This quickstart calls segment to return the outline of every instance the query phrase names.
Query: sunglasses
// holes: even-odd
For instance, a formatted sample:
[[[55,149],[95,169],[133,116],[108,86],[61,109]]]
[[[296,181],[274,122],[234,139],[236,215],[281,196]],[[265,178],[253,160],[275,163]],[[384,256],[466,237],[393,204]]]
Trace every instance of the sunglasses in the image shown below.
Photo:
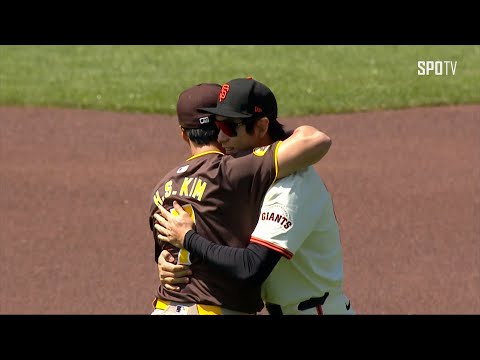
[[[238,123],[231,121],[217,121],[219,120],[215,121],[216,126],[226,135],[230,137],[235,137],[239,134],[237,134],[237,129],[240,125],[245,124],[242,122]]]

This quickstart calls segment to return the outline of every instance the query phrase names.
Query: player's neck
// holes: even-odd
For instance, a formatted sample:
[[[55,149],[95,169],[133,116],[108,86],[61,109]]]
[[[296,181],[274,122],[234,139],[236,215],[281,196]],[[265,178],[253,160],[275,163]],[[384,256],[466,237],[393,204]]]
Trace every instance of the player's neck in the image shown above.
[[[274,142],[273,141],[270,135],[266,134],[267,135],[263,137],[256,142],[255,147],[258,147],[270,145]]]
[[[223,152],[223,150],[220,146],[212,145],[213,144],[205,145],[196,145],[190,144],[192,156],[195,155],[210,151],[218,151]]]

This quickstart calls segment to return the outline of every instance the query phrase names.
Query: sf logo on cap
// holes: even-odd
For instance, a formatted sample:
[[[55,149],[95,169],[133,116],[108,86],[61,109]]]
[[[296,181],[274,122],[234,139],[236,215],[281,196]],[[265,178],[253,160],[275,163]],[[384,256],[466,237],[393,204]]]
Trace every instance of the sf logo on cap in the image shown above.
[[[224,84],[221,89],[218,98],[219,102],[223,101],[226,97],[229,90],[229,84]]]
[[[203,117],[199,118],[199,120],[200,124],[204,124],[209,123],[209,117]]]

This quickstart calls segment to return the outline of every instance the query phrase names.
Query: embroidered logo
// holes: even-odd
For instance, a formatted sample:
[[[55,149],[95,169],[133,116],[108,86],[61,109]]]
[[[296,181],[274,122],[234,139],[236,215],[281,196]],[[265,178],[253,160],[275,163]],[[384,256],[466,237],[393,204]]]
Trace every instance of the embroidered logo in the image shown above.
[[[253,149],[253,154],[260,157],[265,155],[270,146],[271,145],[267,145],[267,146],[258,147]]]
[[[294,226],[293,221],[289,217],[287,210],[282,206],[277,204],[273,204],[275,205],[263,207],[261,213],[259,221],[263,229],[268,229],[268,230],[276,233],[279,232],[284,232],[288,230]]]
[[[224,84],[221,89],[218,98],[219,102],[222,102],[226,97],[229,90],[229,84]]]
[[[260,113],[263,112],[262,108],[258,106],[255,106],[254,108],[254,112],[256,113]]]
[[[177,305],[175,309],[175,313],[178,315],[188,315],[188,307],[180,305]]]
[[[189,165],[184,165],[186,166],[183,166],[177,169],[176,173],[180,174],[181,173],[185,172],[188,169]]]
[[[209,117],[207,116],[205,117],[203,117],[199,118],[199,120],[200,124],[204,124],[209,123]]]

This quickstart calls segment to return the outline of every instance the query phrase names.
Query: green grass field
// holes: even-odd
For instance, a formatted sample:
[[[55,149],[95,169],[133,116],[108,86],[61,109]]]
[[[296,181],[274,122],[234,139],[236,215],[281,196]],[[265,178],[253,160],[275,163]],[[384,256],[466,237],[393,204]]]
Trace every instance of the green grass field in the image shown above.
[[[354,46],[296,45],[237,45],[233,46],[217,45],[99,46],[57,46],[23,45],[19,46],[0,46],[0,105],[43,106],[85,108],[120,111],[169,114],[174,114],[177,97],[183,89],[200,82],[224,82],[234,78],[250,75],[269,86],[277,96],[280,116],[362,111],[436,105],[480,103],[480,46],[436,45],[427,46],[391,45]],[[434,76],[418,76],[418,60],[457,61],[455,75]]]

